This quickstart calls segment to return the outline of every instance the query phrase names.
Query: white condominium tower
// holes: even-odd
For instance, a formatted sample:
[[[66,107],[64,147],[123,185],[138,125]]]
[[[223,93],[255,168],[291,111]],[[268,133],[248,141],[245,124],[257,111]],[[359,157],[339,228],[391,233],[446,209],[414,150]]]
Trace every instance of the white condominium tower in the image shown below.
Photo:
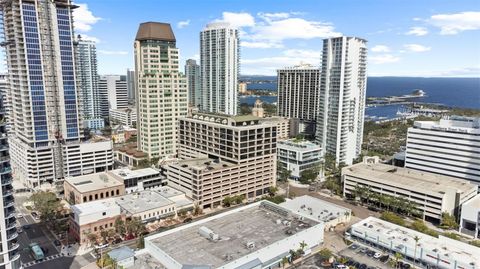
[[[470,181],[480,186],[480,118],[452,116],[444,118],[439,121],[416,121],[413,127],[408,129],[406,152],[405,167],[438,174],[456,177]]]
[[[104,75],[99,77],[99,87],[102,97],[102,114],[108,116],[108,111],[112,109],[123,109],[128,108],[128,91],[127,80],[125,75]]]
[[[318,110],[318,104],[320,93],[320,69],[307,64],[303,64],[297,66],[284,68],[277,71],[278,110],[277,108],[278,115],[282,117],[295,118],[300,120],[305,128],[304,132],[314,135],[315,131],[314,124],[317,118]]]
[[[317,130],[316,139],[317,143],[321,145],[325,152],[334,156],[336,163],[352,164],[353,161],[361,152],[363,133],[366,87],[367,55],[366,40],[355,37],[344,37],[331,38],[323,40],[323,48],[321,78],[321,90],[319,104],[319,111],[317,121]]]
[[[187,91],[187,84],[185,76],[179,72],[179,50],[176,46],[176,40],[170,24],[155,22],[148,22],[140,24],[134,44],[135,58],[135,72],[137,76],[137,93],[136,98],[137,110],[138,148],[149,155],[149,157],[167,158],[176,155],[177,132],[178,118],[187,115],[188,102]]]
[[[208,24],[200,34],[200,51],[201,85],[201,97],[202,99],[200,108],[202,111],[232,115],[237,115],[238,99],[238,85],[239,63],[239,43],[238,30],[223,22]]]
[[[34,188],[45,182],[52,182],[68,176],[100,171],[112,166],[113,158],[110,141],[106,141],[101,153],[105,158],[101,159],[94,158],[97,146],[86,147],[81,144],[82,119],[79,107],[81,106],[79,88],[76,75],[76,56],[74,46],[74,39],[72,11],[75,7],[70,0],[26,0],[2,1],[3,31],[5,43],[9,85],[8,93],[12,108],[9,117],[11,122],[10,153],[14,173],[26,186]],[[97,166],[97,161],[103,163]]]
[[[77,41],[76,49],[77,57],[78,78],[83,107],[82,110],[86,126],[93,129],[97,126],[96,122],[103,122],[101,111],[102,104],[101,101],[101,97],[98,86],[97,59],[95,41],[83,40],[79,34]]]
[[[200,88],[200,67],[196,62],[196,61],[192,59],[188,59],[186,62],[185,69],[185,74],[187,78],[188,88],[188,101],[190,106],[198,107],[201,101]]]

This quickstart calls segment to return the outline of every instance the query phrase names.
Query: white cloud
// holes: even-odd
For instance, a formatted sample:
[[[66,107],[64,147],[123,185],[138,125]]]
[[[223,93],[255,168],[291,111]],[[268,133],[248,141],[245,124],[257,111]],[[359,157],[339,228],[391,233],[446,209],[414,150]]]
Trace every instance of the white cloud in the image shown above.
[[[120,51],[104,50],[99,50],[97,51],[101,54],[108,55],[128,55],[128,52],[126,51]]]
[[[81,32],[87,32],[91,30],[93,25],[102,19],[99,17],[95,17],[92,12],[88,9],[88,5],[86,4],[77,4],[78,6],[79,7],[73,10],[74,24],[75,30]]]
[[[370,63],[375,64],[382,64],[398,62],[400,59],[399,57],[389,54],[381,54],[383,55],[370,56],[368,59]]]
[[[226,22],[230,23],[231,26],[236,28],[247,27],[251,27],[255,25],[255,20],[254,18],[251,14],[243,12],[242,13],[224,12],[222,14],[222,19],[216,20],[218,22]]]
[[[441,72],[440,75],[441,76],[460,77],[480,77],[480,66],[475,66],[477,67],[469,67],[454,69],[446,71]]]
[[[273,13],[265,13],[261,12],[257,14],[260,17],[266,20],[270,20],[281,19],[289,18],[290,17],[290,13],[285,12]]]
[[[261,42],[254,42],[242,41],[241,44],[242,47],[251,48],[282,48],[283,46],[283,45],[277,42],[267,42],[269,41]]]
[[[405,44],[404,47],[407,50],[411,52],[423,52],[430,51],[431,49],[431,47],[427,47],[419,44]]]
[[[181,28],[180,29],[185,27],[189,25],[190,24],[190,20],[187,20],[183,21],[179,21],[177,24],[177,28]]]
[[[317,21],[310,21],[300,18],[288,18],[274,21],[267,21],[263,24],[259,24],[253,28],[251,38],[254,39],[264,39],[280,41],[286,39],[301,39],[324,38],[342,35],[339,33],[334,31],[333,25]]]
[[[452,35],[457,34],[464,31],[471,30],[480,30],[480,12],[468,11],[466,12],[457,13],[451,14],[439,14],[431,16],[427,21],[432,25],[441,28],[440,34],[445,35]]]
[[[81,39],[86,40],[93,41],[98,44],[99,43],[101,42],[99,38],[91,36],[84,34],[79,35],[81,36]]]
[[[423,27],[411,27],[409,31],[404,34],[408,35],[423,36],[428,34],[428,32],[427,28]]]
[[[370,50],[373,52],[390,52],[390,48],[388,46],[382,45],[377,45],[373,47]]]
[[[241,59],[242,69],[242,74],[274,75],[278,69],[283,68],[288,66],[292,66],[297,65],[301,63],[307,63],[316,66],[320,66],[320,51],[310,50],[293,49],[289,49],[282,52],[282,54],[278,56],[250,59]]]

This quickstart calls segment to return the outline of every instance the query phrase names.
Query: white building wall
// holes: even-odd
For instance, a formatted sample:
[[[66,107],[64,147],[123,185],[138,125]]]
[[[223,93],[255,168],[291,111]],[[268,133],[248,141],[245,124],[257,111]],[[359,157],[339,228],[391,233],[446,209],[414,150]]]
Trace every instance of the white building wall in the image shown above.
[[[408,129],[405,167],[445,175],[461,178],[480,185],[480,118],[459,118],[445,119],[435,122],[418,121],[414,123],[414,126]]]

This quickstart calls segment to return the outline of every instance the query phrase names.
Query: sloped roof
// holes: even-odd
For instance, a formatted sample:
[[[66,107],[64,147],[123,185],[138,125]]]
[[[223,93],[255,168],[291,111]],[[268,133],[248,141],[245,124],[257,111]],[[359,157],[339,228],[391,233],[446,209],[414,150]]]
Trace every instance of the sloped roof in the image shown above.
[[[137,34],[135,40],[139,41],[150,40],[171,41],[175,42],[176,40],[170,24],[166,23],[154,22],[144,22],[146,23],[141,23],[138,29]]]

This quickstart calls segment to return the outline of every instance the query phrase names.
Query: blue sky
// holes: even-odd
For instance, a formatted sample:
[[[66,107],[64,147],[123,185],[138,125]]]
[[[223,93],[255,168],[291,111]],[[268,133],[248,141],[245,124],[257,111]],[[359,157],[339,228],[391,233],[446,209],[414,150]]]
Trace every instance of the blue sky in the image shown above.
[[[369,76],[480,76],[480,2],[476,0],[453,1],[439,0],[303,0],[198,0],[194,1],[172,0],[168,1],[152,0],[83,0],[75,3],[80,5],[75,14],[76,32],[98,40],[97,48],[100,74],[124,73],[126,69],[133,67],[133,42],[139,23],[147,21],[171,22],[180,50],[182,63],[189,58],[198,58],[199,48],[199,32],[207,23],[217,20],[227,21],[239,27],[241,34],[241,74],[274,75],[276,69],[304,62],[319,65],[322,38],[343,34],[362,37],[368,40],[369,54]]]

